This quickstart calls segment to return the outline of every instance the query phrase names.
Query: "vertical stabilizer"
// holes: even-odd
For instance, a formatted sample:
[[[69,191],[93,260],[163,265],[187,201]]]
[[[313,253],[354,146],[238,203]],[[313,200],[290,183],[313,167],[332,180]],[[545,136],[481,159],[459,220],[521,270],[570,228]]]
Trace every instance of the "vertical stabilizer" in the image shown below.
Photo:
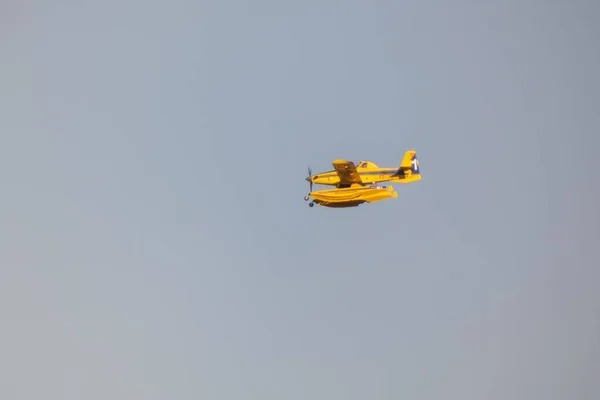
[[[405,153],[400,165],[400,169],[404,171],[410,170],[412,174],[420,174],[419,163],[416,153],[417,152],[413,150],[409,150],[405,152]]]

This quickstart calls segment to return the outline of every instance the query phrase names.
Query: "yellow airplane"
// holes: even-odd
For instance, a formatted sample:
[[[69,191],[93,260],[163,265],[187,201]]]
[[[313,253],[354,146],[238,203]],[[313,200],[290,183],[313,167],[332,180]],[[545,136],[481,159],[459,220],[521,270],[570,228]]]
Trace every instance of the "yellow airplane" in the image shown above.
[[[303,200],[313,199],[308,206],[313,207],[315,203],[322,206],[339,208],[354,207],[366,202],[371,203],[392,197],[396,198],[397,194],[391,185],[387,187],[378,185],[379,182],[411,183],[421,179],[419,163],[415,150],[407,150],[398,168],[386,168],[380,167],[369,161],[362,161],[356,166],[354,162],[343,160],[334,160],[332,163],[334,170],[320,173],[313,175],[309,167],[309,175],[306,179],[310,185],[310,190]],[[312,191],[313,184],[336,186],[335,189]]]

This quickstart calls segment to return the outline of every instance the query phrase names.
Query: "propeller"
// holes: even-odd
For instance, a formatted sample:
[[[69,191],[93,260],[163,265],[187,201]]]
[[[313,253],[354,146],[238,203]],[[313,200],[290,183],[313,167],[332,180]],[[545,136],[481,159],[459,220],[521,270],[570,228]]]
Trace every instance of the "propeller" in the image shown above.
[[[311,179],[312,173],[311,167],[309,165],[308,167],[308,176],[305,180],[309,182],[309,192],[312,192],[313,187],[313,183]]]

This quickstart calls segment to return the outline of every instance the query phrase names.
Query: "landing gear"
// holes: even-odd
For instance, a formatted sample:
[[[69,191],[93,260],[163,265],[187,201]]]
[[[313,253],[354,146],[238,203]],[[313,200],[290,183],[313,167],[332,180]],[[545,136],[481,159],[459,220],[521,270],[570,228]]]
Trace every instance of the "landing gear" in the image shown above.
[[[308,193],[304,198],[305,201],[309,201],[310,197]],[[315,204],[314,201],[312,201],[309,203],[309,207],[314,207]]]

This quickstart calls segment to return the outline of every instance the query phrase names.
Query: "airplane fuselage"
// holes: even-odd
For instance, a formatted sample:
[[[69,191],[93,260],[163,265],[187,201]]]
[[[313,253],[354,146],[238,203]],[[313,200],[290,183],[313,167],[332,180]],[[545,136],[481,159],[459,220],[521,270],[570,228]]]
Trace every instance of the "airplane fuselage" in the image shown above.
[[[410,170],[403,170],[396,168],[378,168],[374,169],[358,169],[357,171],[363,184],[370,184],[383,182],[410,183],[421,179],[420,174],[412,174]],[[340,182],[339,175],[334,171],[329,171],[317,174],[310,177],[310,179],[314,184],[321,185],[338,186]]]

